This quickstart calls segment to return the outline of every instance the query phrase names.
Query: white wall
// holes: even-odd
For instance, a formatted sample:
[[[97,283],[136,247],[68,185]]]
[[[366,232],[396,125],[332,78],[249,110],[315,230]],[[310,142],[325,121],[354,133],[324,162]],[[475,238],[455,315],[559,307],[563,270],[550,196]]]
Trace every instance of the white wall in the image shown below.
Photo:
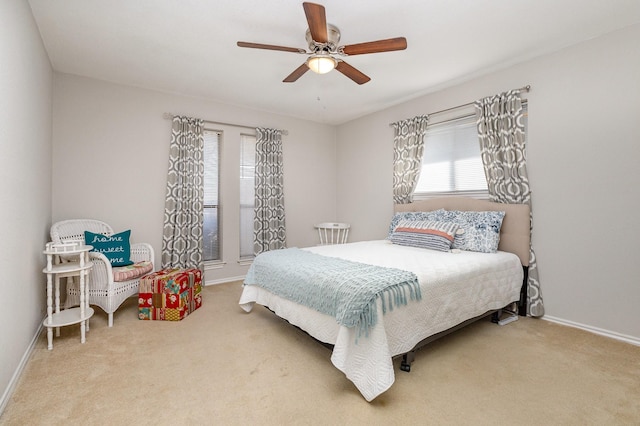
[[[74,218],[96,218],[108,223],[117,231],[132,229],[132,242],[150,242],[156,253],[156,265],[160,267],[160,258],[171,121],[163,118],[165,112],[188,115],[214,121],[252,126],[287,129],[289,134],[283,137],[284,175],[287,240],[289,246],[305,246],[317,244],[317,237],[313,225],[318,222],[336,220],[335,194],[336,180],[334,127],[262,112],[225,105],[203,100],[125,86],[64,74],[55,73],[54,79],[53,184],[53,221]],[[230,184],[221,188],[224,268],[206,271],[207,283],[245,276],[247,266],[238,266],[238,216],[239,133],[251,130],[225,126],[214,126],[224,131],[222,147],[229,162],[221,164],[221,175],[237,178],[229,180]]]
[[[0,230],[2,237],[0,248],[0,270],[5,274],[0,283],[0,293],[5,299],[0,310],[0,406],[1,413],[24,361],[23,357],[27,352],[44,317],[46,279],[42,271],[45,259],[42,251],[47,240],[51,211],[50,179],[51,175],[51,137],[52,71],[27,1],[0,1],[0,183]]]
[[[538,259],[542,291],[548,317],[640,341],[640,282],[634,271],[640,250],[637,240],[640,230],[637,214],[640,209],[640,170],[638,166],[640,125],[640,56],[638,52],[640,24],[625,29],[436,93],[430,94],[340,126],[337,133],[338,165],[338,220],[352,223],[351,237],[355,240],[384,238],[392,211],[392,147],[393,133],[389,123],[467,103],[484,96],[530,84],[533,90],[524,96],[529,100],[528,170],[531,184],[534,219],[533,243]],[[363,152],[367,161],[360,159]]]

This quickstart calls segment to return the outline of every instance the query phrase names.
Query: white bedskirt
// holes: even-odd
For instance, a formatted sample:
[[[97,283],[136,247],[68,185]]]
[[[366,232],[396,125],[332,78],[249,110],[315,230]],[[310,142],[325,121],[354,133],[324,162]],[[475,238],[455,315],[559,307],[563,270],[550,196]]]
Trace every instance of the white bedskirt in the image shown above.
[[[386,240],[378,240],[337,245],[311,247],[305,249],[318,254],[411,271],[417,275],[422,293],[422,301],[409,301],[408,306],[401,306],[383,315],[380,301],[378,304],[378,323],[371,329],[368,337],[360,337],[356,344],[356,329],[338,325],[335,318],[275,295],[255,285],[244,287],[239,303],[245,311],[250,312],[255,303],[268,307],[281,317],[304,330],[318,340],[335,345],[331,358],[332,363],[352,381],[367,401],[371,401],[391,387],[395,379],[392,357],[409,351],[422,340],[493,309],[499,309],[519,299],[523,276],[523,270],[517,255],[500,251],[493,254],[470,252],[452,253],[395,245]]]

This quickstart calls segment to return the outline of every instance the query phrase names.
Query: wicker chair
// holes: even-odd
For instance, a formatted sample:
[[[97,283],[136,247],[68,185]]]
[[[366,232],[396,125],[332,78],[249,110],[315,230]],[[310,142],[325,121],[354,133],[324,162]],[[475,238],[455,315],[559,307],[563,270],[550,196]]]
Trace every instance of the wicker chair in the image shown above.
[[[89,256],[94,265],[89,274],[89,304],[100,306],[108,316],[108,326],[113,327],[113,314],[122,303],[129,297],[138,294],[140,277],[135,278],[124,281],[114,281],[113,269],[110,262],[102,253],[90,252]],[[115,232],[108,224],[98,220],[88,219],[73,219],[57,222],[51,228],[51,238],[54,243],[61,243],[76,240],[84,240],[84,231],[102,234],[109,236]],[[131,261],[136,262],[147,261],[151,263],[153,271],[154,251],[151,245],[146,243],[131,244]],[[76,281],[67,280],[67,296],[64,308],[69,308],[80,304],[78,286]]]

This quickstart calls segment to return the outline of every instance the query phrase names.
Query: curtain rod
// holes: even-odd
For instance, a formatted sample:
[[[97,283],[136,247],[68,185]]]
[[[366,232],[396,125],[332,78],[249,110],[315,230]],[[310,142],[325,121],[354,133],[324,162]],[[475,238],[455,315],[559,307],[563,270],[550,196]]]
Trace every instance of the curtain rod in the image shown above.
[[[257,128],[249,126],[223,122],[218,122],[207,120],[203,120],[204,123],[214,124],[242,128],[251,129],[255,130]],[[164,113],[163,116],[164,119],[172,119],[177,115],[169,113],[168,113]],[[281,130],[282,134],[284,135],[288,135],[288,131],[286,130]]]
[[[431,117],[433,115],[441,114],[447,112],[458,109],[473,105],[476,101],[472,102],[471,102],[453,107],[427,114],[427,117]],[[529,92],[531,88],[531,85],[527,85],[515,90],[519,90],[521,92]],[[390,126],[394,125],[394,123],[390,123]]]

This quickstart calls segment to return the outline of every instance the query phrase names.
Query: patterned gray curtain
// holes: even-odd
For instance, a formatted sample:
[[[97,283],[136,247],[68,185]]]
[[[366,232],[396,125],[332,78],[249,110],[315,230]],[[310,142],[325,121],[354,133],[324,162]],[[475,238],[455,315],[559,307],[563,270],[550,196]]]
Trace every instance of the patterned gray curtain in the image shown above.
[[[495,202],[517,204],[531,204],[531,193],[526,166],[526,150],[522,103],[519,90],[514,90],[475,101],[475,106],[481,154],[488,186],[490,200]],[[541,293],[536,258],[531,245],[528,275],[527,315],[539,317],[544,315],[544,307]],[[533,223],[531,214],[531,228]]]
[[[403,120],[392,124],[394,128],[394,159],[393,182],[393,196],[395,204],[406,204],[413,201],[413,195],[420,174],[424,148],[424,136],[426,132],[428,116],[418,116],[411,119]]]
[[[203,263],[202,248],[203,225],[204,171],[203,149],[204,145],[203,126],[203,120],[192,118],[175,116],[173,120],[169,157],[162,249],[162,267],[198,268],[202,270]]]
[[[255,175],[255,193],[254,244],[254,250],[255,256],[266,251],[285,248],[286,244],[283,174],[282,138],[280,130],[261,128],[257,128]]]

